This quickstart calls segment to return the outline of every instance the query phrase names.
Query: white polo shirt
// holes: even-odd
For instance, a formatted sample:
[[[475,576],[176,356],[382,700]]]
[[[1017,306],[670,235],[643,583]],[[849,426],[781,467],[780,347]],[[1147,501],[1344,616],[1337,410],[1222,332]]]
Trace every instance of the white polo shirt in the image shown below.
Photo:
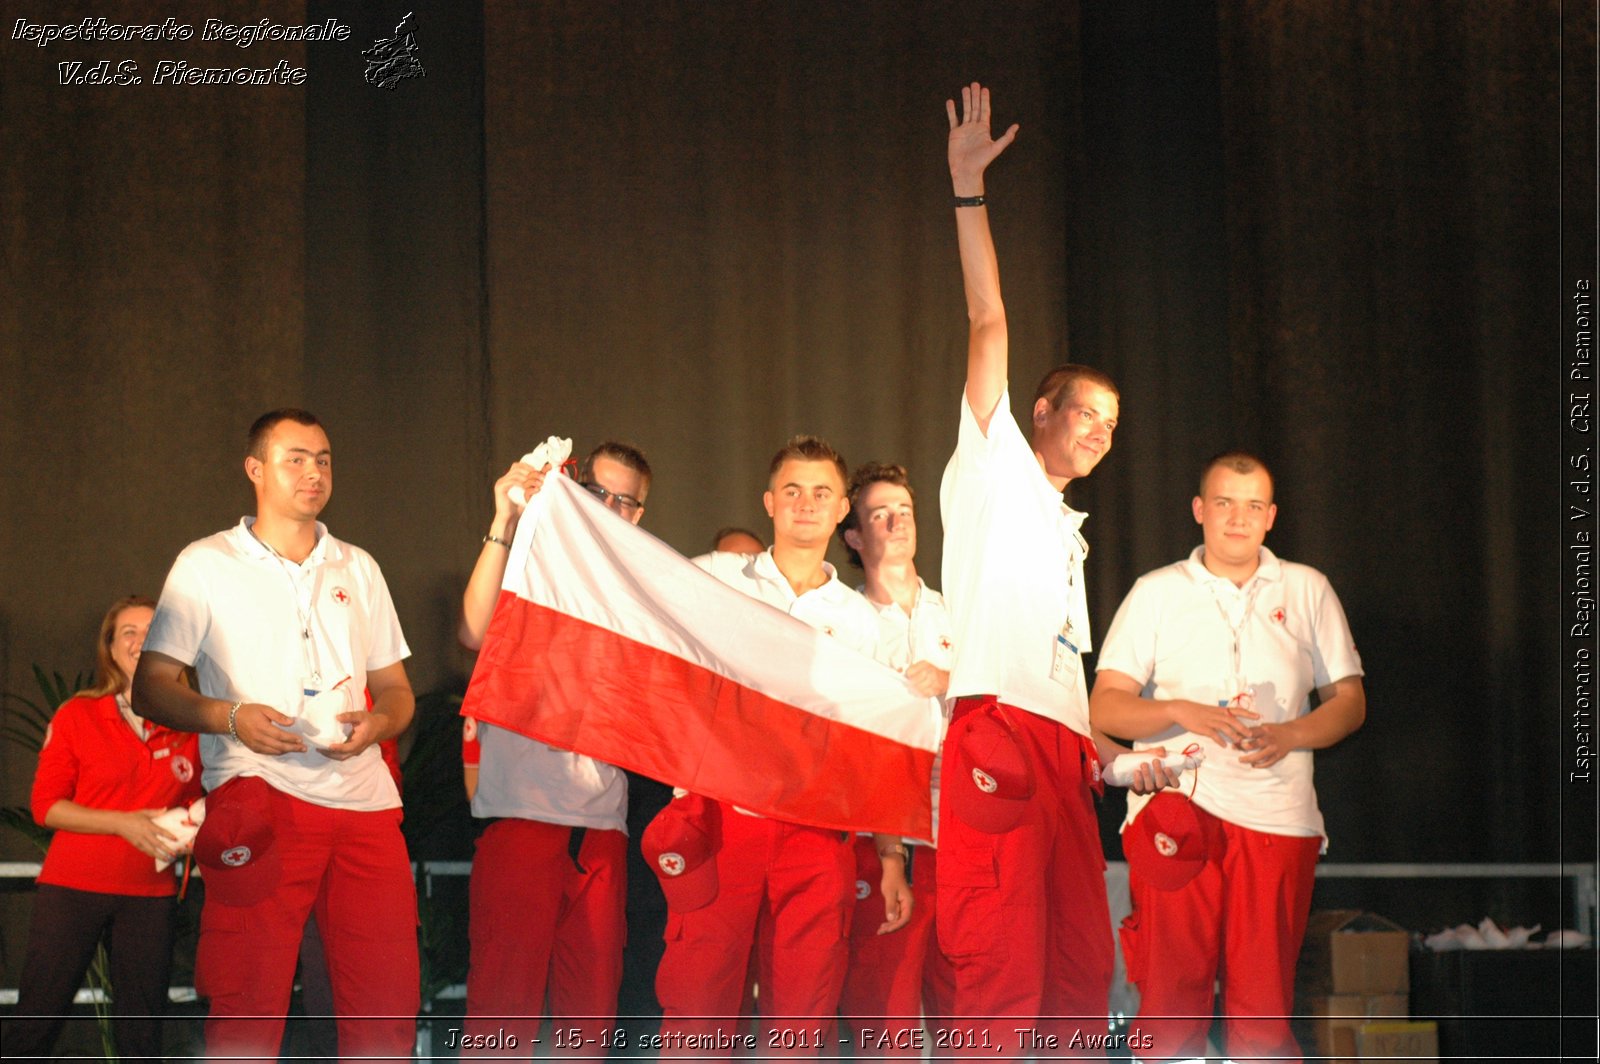
[[[1197,547],[1189,558],[1141,576],[1120,606],[1099,654],[1097,669],[1118,671],[1143,684],[1143,697],[1217,704],[1235,696],[1236,678],[1254,689],[1254,709],[1264,722],[1287,722],[1310,712],[1310,693],[1339,680],[1362,675],[1362,668],[1342,607],[1324,575],[1310,567],[1280,560],[1263,546],[1258,569],[1243,588],[1203,567],[1203,547]],[[1297,749],[1272,766],[1257,769],[1239,763],[1240,751],[1220,745],[1215,736],[1195,735],[1175,725],[1166,732],[1134,743],[1140,749],[1163,745],[1172,753],[1197,742],[1207,757],[1195,775],[1194,801],[1207,811],[1240,826],[1267,833],[1302,837],[1326,835],[1313,785],[1313,752]],[[1149,799],[1129,794],[1128,824]],[[1236,668],[1232,647],[1237,627],[1239,654]]]
[[[869,604],[879,613],[879,659],[901,673],[916,661],[924,661],[947,672],[953,667],[954,655],[951,620],[942,595],[929,587],[919,577],[919,592],[909,614],[896,603],[881,604],[868,599]],[[932,809],[938,811],[942,756],[943,731],[941,731],[941,747],[934,760],[931,779]],[[941,717],[947,727],[950,708],[949,700],[940,699]],[[938,819],[936,815],[933,822],[934,845],[937,841]],[[865,595],[864,585],[856,589]]]
[[[985,437],[963,394],[957,445],[941,484],[941,510],[944,524],[943,585],[958,648],[949,691],[951,697],[993,695],[1002,702],[1059,722],[1083,736],[1089,736],[1088,698],[1080,655],[1092,649],[1082,566],[1089,547],[1078,530],[1087,515],[1065,506],[1061,492],[1050,483],[1012,415],[1007,392],[1001,395]]]
[[[508,817],[576,827],[626,832],[627,782],[625,772],[607,763],[569,751],[559,749],[486,722],[474,722],[477,749],[469,748],[468,763],[479,766],[478,782],[471,804],[473,816],[484,818]]]
[[[725,584],[783,611],[865,655],[877,657],[878,619],[876,610],[863,596],[840,581],[831,563],[823,562],[827,582],[798,596],[778,567],[770,548],[758,554],[750,555],[714,551],[692,559],[695,564]],[[736,806],[738,812],[752,816],[760,815]],[[682,788],[675,788],[675,797],[687,794]]]
[[[942,594],[928,587],[920,578],[918,594],[909,614],[896,603],[882,604],[866,599],[879,616],[878,659],[892,668],[903,673],[913,662],[922,661],[949,672],[954,660],[951,621]],[[855,589],[865,597],[865,584]]]
[[[316,547],[300,565],[279,557],[250,533],[255,518],[245,517],[233,528],[190,544],[180,553],[168,575],[143,648],[195,667],[201,693],[215,699],[265,704],[295,717],[308,689],[330,690],[343,680],[352,692],[352,706],[362,707],[368,671],[386,667],[410,656],[380,567],[366,551],[333,538],[319,521]],[[400,797],[376,743],[349,761],[331,760],[315,750],[276,756],[258,754],[227,735],[204,734],[200,736],[204,786],[209,792],[237,775],[262,777],[276,789],[316,805],[369,811],[399,807]]]
[[[778,567],[770,549],[754,555],[715,552],[695,557],[694,563],[727,585],[768,604],[843,642],[860,653],[883,660],[877,653],[879,624],[877,612],[863,596],[842,583],[831,563],[822,563],[828,580],[821,586],[797,595]]]

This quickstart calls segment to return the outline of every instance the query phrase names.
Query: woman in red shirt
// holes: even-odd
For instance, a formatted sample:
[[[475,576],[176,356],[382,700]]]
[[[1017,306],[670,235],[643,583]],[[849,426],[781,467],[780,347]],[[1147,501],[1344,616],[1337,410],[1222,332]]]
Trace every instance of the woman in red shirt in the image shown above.
[[[198,736],[154,725],[134,715],[127,694],[156,603],[143,596],[120,599],[110,607],[99,628],[95,685],[61,705],[47,730],[32,791],[33,819],[55,831],[40,874],[16,1013],[6,1026],[7,1057],[44,1057],[51,1051],[99,941],[107,939],[117,1050],[124,1057],[161,1057],[160,1015],[166,1004],[173,936],[176,884],[172,870],[156,871],[156,862],[176,857],[177,840],[153,820],[169,807],[188,804],[201,795]]]

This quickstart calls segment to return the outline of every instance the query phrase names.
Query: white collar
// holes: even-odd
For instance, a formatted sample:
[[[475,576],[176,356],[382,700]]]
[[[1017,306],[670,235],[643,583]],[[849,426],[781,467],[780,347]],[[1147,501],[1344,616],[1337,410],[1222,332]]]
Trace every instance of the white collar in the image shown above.
[[[255,535],[252,530],[257,518],[245,515],[234,529],[236,544],[243,553],[252,558],[288,561]],[[318,520],[315,524],[316,530],[316,545],[301,565],[314,565],[337,560],[340,555],[333,539],[324,523]]]
[[[898,603],[892,600],[881,604],[868,597],[866,584],[864,582],[854,589],[880,614],[892,612],[905,616],[904,612],[900,608]],[[922,602],[929,590],[925,582],[919,575],[917,579],[917,592],[913,602],[913,612]]]
[[[793,587],[777,565],[772,553],[771,547],[754,556],[753,567],[755,574],[763,578],[780,584],[789,591],[793,598],[802,597],[793,591]],[[821,564],[827,579],[823,584],[805,593],[819,593],[828,598],[835,598],[844,586],[837,576],[836,568],[830,563],[825,561]]]
[[[1198,584],[1205,585],[1221,582],[1239,591],[1245,590],[1236,586],[1231,579],[1214,573],[1205,567],[1203,560],[1205,548],[1203,543],[1195,548],[1183,564],[1190,577]],[[1282,580],[1282,563],[1264,544],[1259,550],[1258,566],[1245,585],[1246,588],[1255,581],[1276,582]]]

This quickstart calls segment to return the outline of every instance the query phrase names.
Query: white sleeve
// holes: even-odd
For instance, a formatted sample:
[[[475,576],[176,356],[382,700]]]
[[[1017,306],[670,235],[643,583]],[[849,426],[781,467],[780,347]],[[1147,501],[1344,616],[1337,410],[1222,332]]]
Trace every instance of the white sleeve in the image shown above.
[[[169,572],[144,643],[144,649],[164,655],[192,667],[200,656],[211,627],[212,614],[201,566],[192,545],[180,553]]]
[[[1340,601],[1325,577],[1318,573],[1319,582],[1313,608],[1314,628],[1313,661],[1315,682],[1320,687],[1342,679],[1364,675],[1360,659]]]
[[[380,568],[368,558],[371,569],[371,582],[369,590],[369,645],[366,650],[365,668],[369,671],[383,668],[402,660],[410,655],[387,585]]]
[[[1157,618],[1155,598],[1145,577],[1141,577],[1135,584],[1119,607],[1106,636],[1098,651],[1096,670],[1113,670],[1131,677],[1142,686],[1148,685],[1153,678],[1157,656]]]

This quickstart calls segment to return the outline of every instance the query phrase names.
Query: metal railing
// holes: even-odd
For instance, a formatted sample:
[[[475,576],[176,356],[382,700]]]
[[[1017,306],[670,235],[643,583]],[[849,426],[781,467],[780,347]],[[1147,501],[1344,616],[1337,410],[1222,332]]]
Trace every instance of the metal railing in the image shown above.
[[[1600,893],[1597,889],[1597,866],[1554,863],[1321,863],[1315,872],[1320,879],[1482,879],[1559,878],[1572,880],[1572,928],[1590,936],[1595,933],[1597,910],[1600,906]],[[429,861],[413,866],[414,873],[420,872],[421,891],[431,898],[434,878],[468,877],[472,868],[470,861]],[[0,862],[0,879],[36,878],[42,866],[38,862]],[[429,1013],[433,1001],[465,1000],[465,985],[453,984],[443,988],[422,1007]],[[192,1003],[197,1000],[193,987],[169,987],[169,999],[175,1003]],[[74,1004],[94,1004],[102,1000],[98,990],[81,988],[74,1000]],[[17,988],[0,988],[0,1005],[16,1005]],[[1122,870],[1123,862],[1109,862],[1113,872]]]

